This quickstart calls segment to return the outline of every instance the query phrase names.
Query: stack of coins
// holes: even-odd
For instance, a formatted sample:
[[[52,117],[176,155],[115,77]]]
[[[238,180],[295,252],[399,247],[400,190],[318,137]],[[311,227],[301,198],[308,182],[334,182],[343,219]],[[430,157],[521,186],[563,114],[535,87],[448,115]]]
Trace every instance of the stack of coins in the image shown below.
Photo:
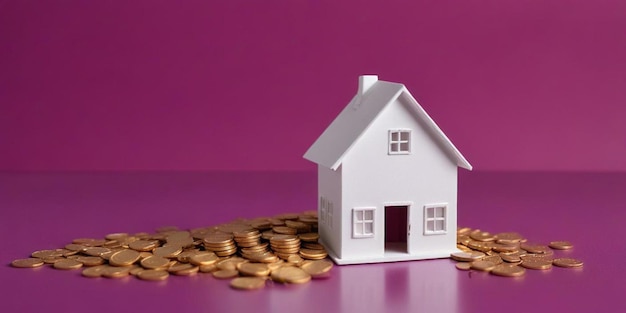
[[[494,234],[476,229],[466,227],[457,229],[457,247],[461,252],[451,253],[451,258],[457,261],[456,267],[460,270],[472,270],[488,272],[494,275],[509,277],[516,277],[524,275],[527,269],[538,270],[546,270],[556,266],[567,268],[580,268],[584,264],[580,260],[569,258],[554,258],[554,250],[565,250],[572,249],[573,245],[567,241],[554,241],[547,245],[530,243],[520,234],[512,232]]]
[[[165,280],[171,275],[189,276],[198,273],[210,273],[214,277],[220,279],[233,279],[230,285],[234,288],[246,290],[265,287],[267,281],[295,284],[308,282],[313,278],[326,278],[334,264],[325,258],[326,250],[318,241],[316,212],[307,212],[299,214],[291,213],[268,218],[258,218],[251,220],[239,219],[226,224],[192,229],[188,231],[169,226],[157,229],[156,233],[115,233],[106,235],[104,239],[83,238],[75,239],[63,248],[34,251],[29,258],[16,260],[11,263],[12,267],[25,268],[34,268],[50,264],[53,269],[68,270],[83,268],[82,275],[91,278],[103,277],[112,278],[120,278],[134,276],[144,280],[155,281]],[[301,250],[301,241],[304,246]]]
[[[300,250],[300,238],[294,234],[288,234],[290,235],[282,234],[277,235],[270,236],[270,242],[271,248],[275,253],[279,257],[284,260],[287,260],[291,255],[298,254]]]
[[[221,257],[225,257],[233,255],[237,252],[237,247],[234,240],[232,235],[225,233],[212,233],[203,238],[204,248],[209,251],[213,251],[217,255]]]

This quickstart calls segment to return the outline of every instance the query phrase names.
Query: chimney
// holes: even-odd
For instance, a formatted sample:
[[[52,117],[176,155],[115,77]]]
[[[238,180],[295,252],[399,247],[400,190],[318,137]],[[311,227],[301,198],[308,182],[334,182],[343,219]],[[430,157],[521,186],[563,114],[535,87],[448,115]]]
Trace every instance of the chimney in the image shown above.
[[[364,94],[372,85],[378,81],[378,76],[376,75],[363,75],[359,77],[358,94],[360,96]]]

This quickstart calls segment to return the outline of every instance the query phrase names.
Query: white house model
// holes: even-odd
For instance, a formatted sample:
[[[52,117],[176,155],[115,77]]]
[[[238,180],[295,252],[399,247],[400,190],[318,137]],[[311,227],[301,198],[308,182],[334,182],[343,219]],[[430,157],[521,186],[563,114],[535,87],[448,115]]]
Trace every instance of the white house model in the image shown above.
[[[376,263],[449,257],[451,252],[456,252],[457,204],[457,167],[473,169],[469,163],[418,103],[403,84],[377,80],[378,76],[368,75],[359,77],[358,92],[350,102],[308,150],[303,157],[318,164],[318,207],[320,240],[324,244],[333,260],[338,264]]]

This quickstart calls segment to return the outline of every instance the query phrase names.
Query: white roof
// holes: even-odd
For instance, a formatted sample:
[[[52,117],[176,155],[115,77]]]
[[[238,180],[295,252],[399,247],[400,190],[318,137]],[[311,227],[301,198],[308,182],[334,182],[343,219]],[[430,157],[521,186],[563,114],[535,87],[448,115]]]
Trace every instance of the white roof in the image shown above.
[[[415,118],[420,120],[432,134],[434,139],[440,142],[447,155],[460,167],[471,170],[472,166],[469,163],[409,92],[403,84],[377,80],[361,94],[361,87],[357,94],[306,152],[304,158],[323,166],[335,170],[340,166],[344,158],[366,130],[376,119],[385,107],[400,97],[414,107],[413,114]]]

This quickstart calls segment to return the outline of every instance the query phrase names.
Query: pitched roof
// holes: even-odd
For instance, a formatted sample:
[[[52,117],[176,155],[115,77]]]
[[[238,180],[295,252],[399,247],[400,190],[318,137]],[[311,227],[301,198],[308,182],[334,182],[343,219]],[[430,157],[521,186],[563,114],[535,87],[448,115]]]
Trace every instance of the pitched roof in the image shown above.
[[[369,126],[373,123],[386,106],[401,97],[412,105],[415,118],[420,120],[439,142],[446,153],[458,166],[469,170],[473,169],[469,163],[409,92],[403,84],[381,81],[377,81],[362,94],[359,92],[342,111],[315,142],[305,153],[304,158],[335,171],[341,164],[343,159]]]

